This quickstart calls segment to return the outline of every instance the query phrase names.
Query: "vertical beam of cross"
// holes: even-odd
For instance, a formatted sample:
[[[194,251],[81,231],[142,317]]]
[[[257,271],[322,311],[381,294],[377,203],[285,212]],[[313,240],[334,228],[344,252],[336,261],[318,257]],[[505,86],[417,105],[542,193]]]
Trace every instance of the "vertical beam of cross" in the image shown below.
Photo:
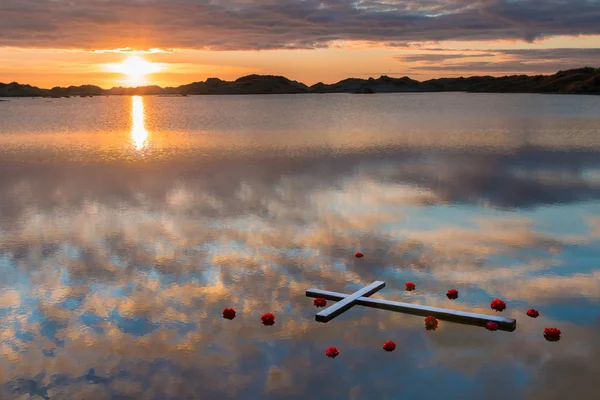
[[[363,297],[367,297],[375,293],[379,290],[385,287],[385,282],[379,281],[375,281],[369,285],[347,296],[331,306],[316,314],[316,321],[323,322],[327,322],[354,306],[359,298]]]

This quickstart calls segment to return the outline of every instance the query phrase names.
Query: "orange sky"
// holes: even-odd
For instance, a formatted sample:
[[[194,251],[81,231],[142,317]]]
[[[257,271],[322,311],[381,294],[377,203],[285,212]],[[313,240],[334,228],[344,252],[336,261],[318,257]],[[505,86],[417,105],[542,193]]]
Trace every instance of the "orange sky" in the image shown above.
[[[576,38],[560,37],[532,44],[518,41],[432,43],[418,48],[394,48],[361,43],[348,43],[339,48],[306,50],[218,51],[175,50],[171,52],[139,54],[147,61],[155,64],[161,72],[146,75],[146,83],[164,86],[174,86],[215,77],[227,80],[233,80],[241,76],[255,73],[282,75],[311,85],[320,81],[330,83],[349,77],[377,77],[383,74],[394,76],[410,76],[419,81],[440,76],[453,76],[482,74],[501,75],[516,73],[551,73],[557,70],[591,64],[600,67],[600,54],[595,52],[600,45],[600,35]],[[14,81],[45,87],[92,84],[107,88],[120,85],[131,86],[125,74],[111,71],[110,65],[123,62],[131,53],[126,51],[114,52],[99,52],[53,49],[0,48],[0,82]],[[546,50],[560,54],[569,48],[581,57],[568,56],[568,60],[560,59],[555,62],[546,59],[521,61],[522,55],[506,54],[510,50],[529,49],[540,51]],[[447,65],[448,69],[428,70]],[[432,55],[446,58],[429,60]],[[481,68],[480,62],[488,63]]]
[[[530,74],[548,74],[563,69],[600,65],[600,3],[586,0],[563,2],[540,0],[483,0],[472,2],[461,0],[365,0],[355,1],[333,0],[155,0],[140,2],[125,2],[114,0],[1,0],[0,7],[3,23],[0,39],[0,82],[20,82],[45,87],[92,84],[107,88],[115,86],[137,86],[118,66],[131,54],[120,49],[171,49],[140,54],[148,63],[144,84],[175,86],[214,77],[230,80],[249,74],[281,75],[310,85],[319,82],[332,83],[348,77],[409,76],[418,80],[447,76]]]

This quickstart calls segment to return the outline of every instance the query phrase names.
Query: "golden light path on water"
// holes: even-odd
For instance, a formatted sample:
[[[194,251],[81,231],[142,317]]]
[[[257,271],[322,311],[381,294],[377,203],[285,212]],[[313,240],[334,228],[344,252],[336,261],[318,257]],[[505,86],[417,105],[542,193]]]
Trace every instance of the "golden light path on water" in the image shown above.
[[[132,109],[131,113],[132,121],[131,135],[132,141],[137,151],[144,149],[147,146],[148,132],[145,127],[145,123],[144,106],[143,100],[141,96],[132,96]]]

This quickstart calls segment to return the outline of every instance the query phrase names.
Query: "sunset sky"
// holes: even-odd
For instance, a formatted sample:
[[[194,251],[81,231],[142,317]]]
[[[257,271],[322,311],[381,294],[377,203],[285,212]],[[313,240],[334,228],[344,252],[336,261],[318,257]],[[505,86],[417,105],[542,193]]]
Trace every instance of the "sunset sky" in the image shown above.
[[[551,73],[564,69],[586,66],[600,66],[600,0],[240,0],[1,0],[0,5],[0,82],[20,82],[45,87],[92,84],[104,87],[150,84],[174,86],[215,77],[227,80],[254,73],[280,75],[309,84],[320,82],[331,83],[348,77],[409,76],[418,80],[444,76],[491,75]]]

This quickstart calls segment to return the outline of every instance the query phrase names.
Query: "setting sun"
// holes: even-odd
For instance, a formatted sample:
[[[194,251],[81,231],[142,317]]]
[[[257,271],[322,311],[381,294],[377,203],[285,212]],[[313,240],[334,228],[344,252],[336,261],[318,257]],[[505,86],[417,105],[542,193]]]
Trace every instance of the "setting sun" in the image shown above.
[[[127,79],[123,82],[130,85],[139,85],[148,84],[147,75],[161,71],[161,67],[160,64],[149,62],[137,55],[133,55],[126,58],[122,63],[109,65],[109,71],[116,72],[126,75]]]

